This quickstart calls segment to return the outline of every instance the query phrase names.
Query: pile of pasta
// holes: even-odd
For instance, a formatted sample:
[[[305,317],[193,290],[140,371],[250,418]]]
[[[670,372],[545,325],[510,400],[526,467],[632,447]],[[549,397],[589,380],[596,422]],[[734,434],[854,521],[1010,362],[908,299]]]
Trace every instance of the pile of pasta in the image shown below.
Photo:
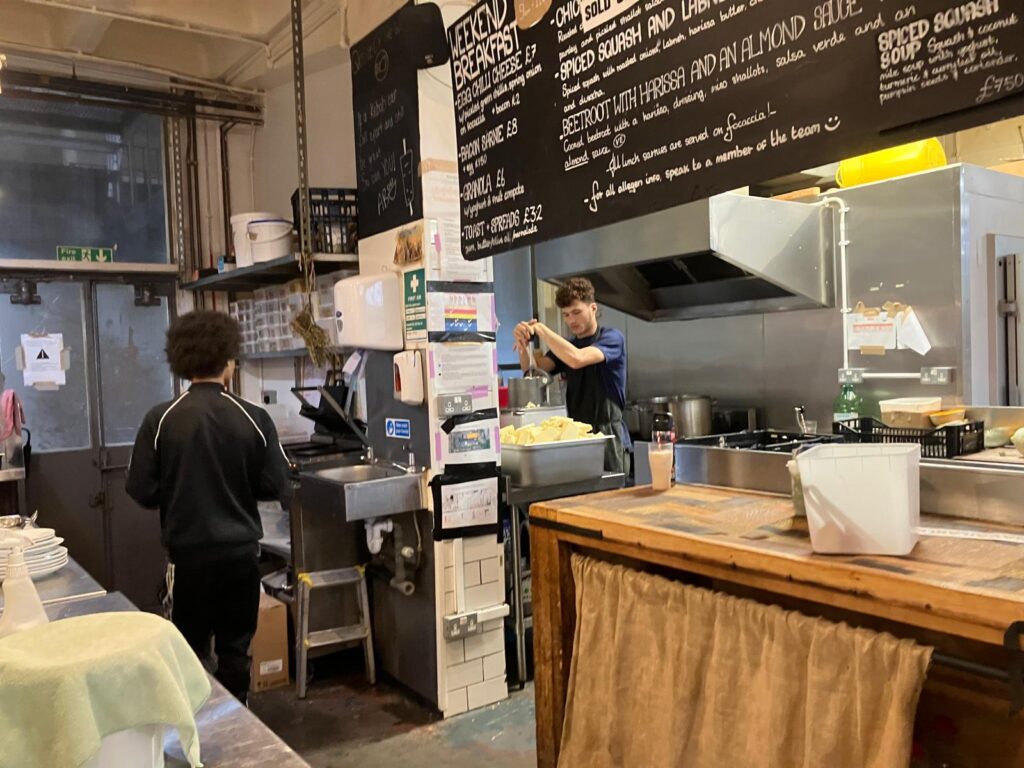
[[[600,433],[594,434],[591,426],[565,417],[556,416],[549,418],[537,425],[524,426],[519,428],[510,425],[501,430],[501,441],[503,445],[516,445],[523,446],[602,437]]]

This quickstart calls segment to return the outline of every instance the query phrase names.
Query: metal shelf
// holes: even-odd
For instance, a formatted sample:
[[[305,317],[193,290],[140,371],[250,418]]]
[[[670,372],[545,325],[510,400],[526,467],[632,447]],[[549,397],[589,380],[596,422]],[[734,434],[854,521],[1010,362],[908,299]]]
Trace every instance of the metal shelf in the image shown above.
[[[269,261],[202,278],[182,285],[182,290],[229,292],[248,292],[263,287],[285,283],[300,276],[298,254],[291,254]],[[345,269],[358,270],[358,256],[351,254],[314,254],[314,261],[318,264],[323,264],[333,271]]]
[[[259,352],[244,354],[241,359],[244,361],[255,360],[262,360],[285,359],[304,357],[309,355],[308,349],[304,348],[298,348],[298,349],[268,352]],[[343,353],[348,349],[339,347],[334,347],[331,351]]]

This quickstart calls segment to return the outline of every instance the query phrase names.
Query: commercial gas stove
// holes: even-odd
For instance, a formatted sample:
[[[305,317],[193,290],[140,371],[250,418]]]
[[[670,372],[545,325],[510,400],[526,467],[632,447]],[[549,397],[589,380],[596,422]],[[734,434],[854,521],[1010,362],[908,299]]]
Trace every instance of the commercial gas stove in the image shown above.
[[[675,447],[676,481],[720,486],[767,492],[790,493],[790,477],[786,465],[797,448],[843,441],[839,435],[810,435],[777,430],[755,430],[679,440]]]

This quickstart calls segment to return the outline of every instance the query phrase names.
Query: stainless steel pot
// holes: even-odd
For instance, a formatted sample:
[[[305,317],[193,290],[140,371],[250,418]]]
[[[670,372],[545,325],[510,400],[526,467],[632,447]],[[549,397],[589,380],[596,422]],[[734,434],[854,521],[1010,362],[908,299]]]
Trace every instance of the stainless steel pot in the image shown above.
[[[534,369],[537,375],[525,375],[521,378],[511,379],[509,383],[509,407],[513,409],[520,409],[532,404],[539,407],[546,407],[552,404],[551,391],[554,387],[552,377],[538,369]]]
[[[638,429],[636,433],[643,440],[650,440],[653,427],[653,417],[655,413],[670,413],[673,417],[677,438],[701,437],[712,433],[712,399],[706,396],[694,395],[679,395],[647,398],[640,400],[635,403],[637,413],[636,417]]]
[[[682,438],[702,437],[712,433],[712,401],[709,397],[698,395],[683,395],[672,398],[669,402],[669,411],[673,417],[677,437]]]

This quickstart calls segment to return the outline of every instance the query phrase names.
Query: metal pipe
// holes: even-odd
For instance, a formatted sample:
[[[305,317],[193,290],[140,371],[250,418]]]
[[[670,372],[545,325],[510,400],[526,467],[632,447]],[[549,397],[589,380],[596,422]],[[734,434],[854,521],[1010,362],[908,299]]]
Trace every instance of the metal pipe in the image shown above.
[[[1006,682],[1009,678],[1008,672],[1000,669],[953,657],[938,653],[933,653],[932,660],[935,663],[972,674],[990,679]]]
[[[223,208],[223,221],[225,240],[225,253],[233,253],[233,238],[230,221],[231,213],[230,186],[230,173],[228,155],[228,144],[227,135],[230,130],[237,125],[236,121],[221,125],[219,130],[220,144],[220,155]]]
[[[849,300],[847,248],[849,241],[847,233],[847,214],[850,210],[848,205],[840,198],[831,196],[822,199],[822,205],[836,208],[839,212],[839,236],[838,243],[840,254],[840,276],[842,283],[842,306],[841,311],[843,323],[843,368],[847,371],[850,367],[849,344],[849,328],[846,316],[850,311]]]
[[[865,372],[861,375],[865,380],[870,379],[895,380],[921,380],[921,373],[894,373],[872,372]]]
[[[267,55],[270,56],[270,46],[268,42],[259,38],[238,33],[225,31],[203,25],[198,25],[187,22],[177,22],[157,17],[138,14],[132,14],[100,8],[95,5],[82,5],[64,0],[24,0],[30,4],[44,6],[115,19],[179,31],[220,38],[262,47]]]
[[[194,85],[199,85],[211,90],[240,93],[255,97],[263,97],[263,90],[242,87],[189,75],[164,68],[133,61],[123,60],[100,56],[79,51],[66,51],[4,40],[0,40],[0,48],[48,56],[111,66],[159,75]]]

